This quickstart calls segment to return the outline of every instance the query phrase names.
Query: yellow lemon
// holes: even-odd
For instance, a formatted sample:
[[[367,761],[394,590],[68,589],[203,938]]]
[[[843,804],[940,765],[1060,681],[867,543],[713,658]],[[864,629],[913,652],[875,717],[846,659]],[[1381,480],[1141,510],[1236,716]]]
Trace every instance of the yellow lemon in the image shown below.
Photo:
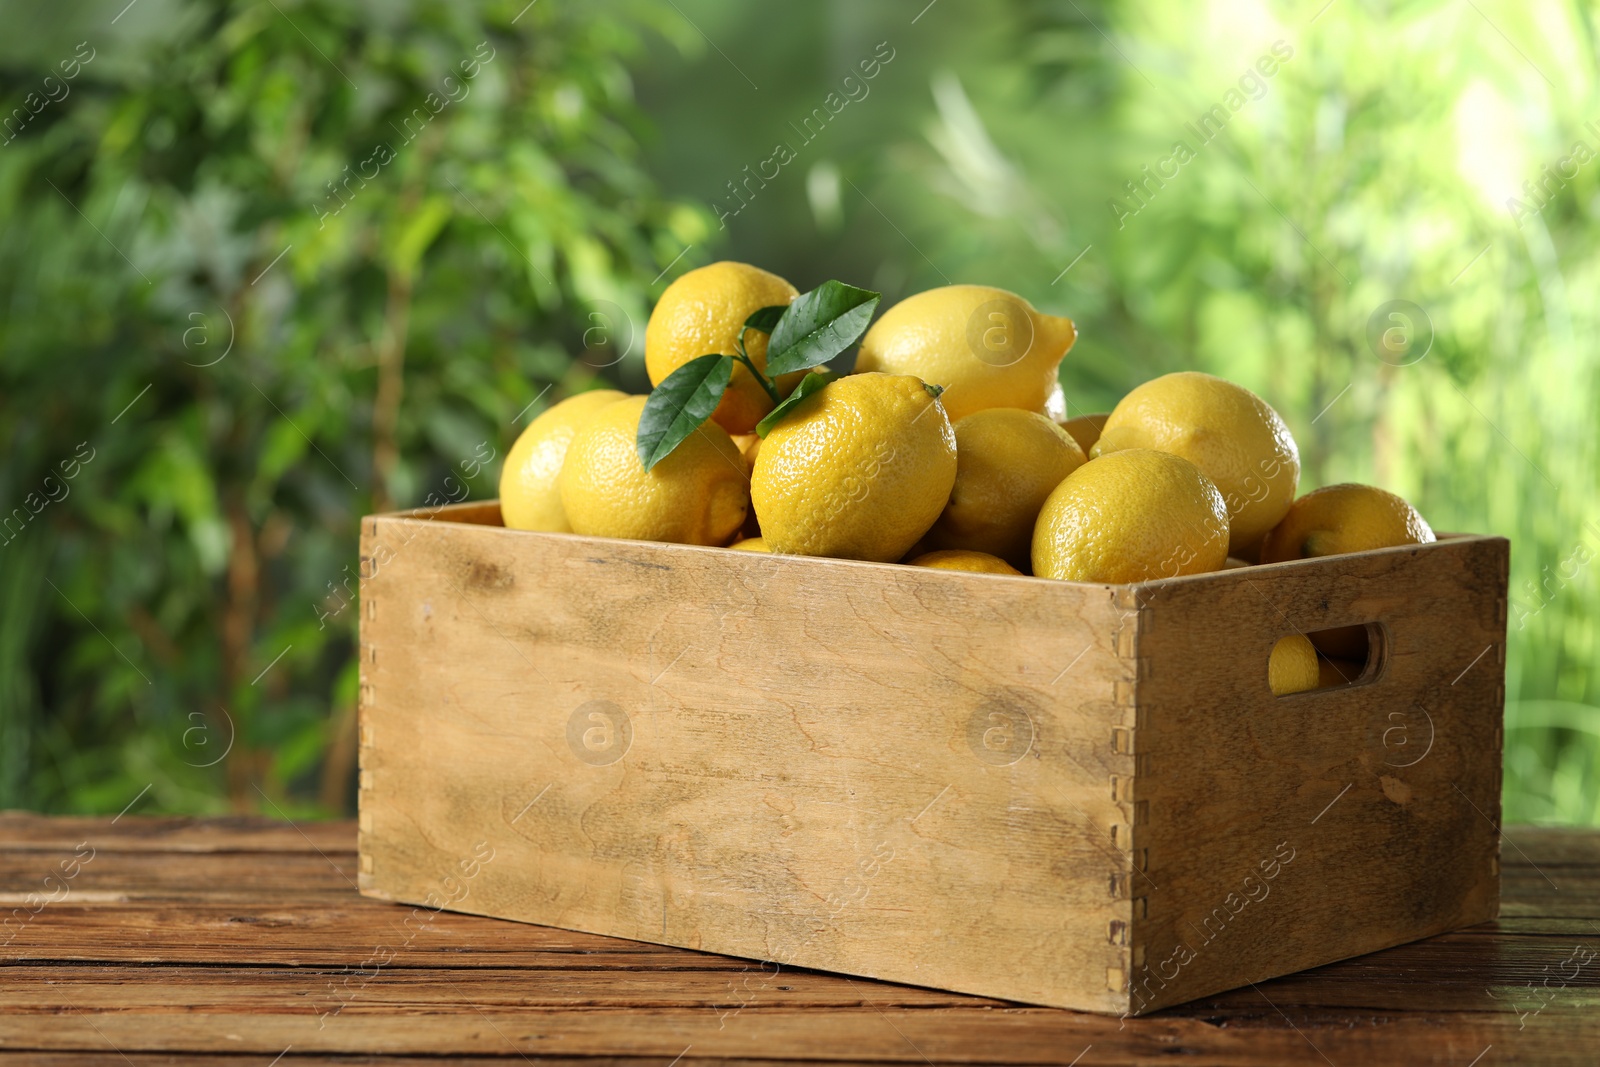
[[[1145,449],[1129,449],[1091,460],[1072,473],[1050,494],[1039,514],[1032,543],[1033,572],[1036,576],[1087,582],[1131,583],[1221,569],[1227,557],[1228,525],[1225,506],[1218,488],[1189,461],[1168,453]]]
[[[744,458],[747,470],[753,473],[755,460],[759,452],[761,437],[752,433],[743,435],[733,435],[732,439]],[[760,537],[760,528],[753,508],[751,508],[740,531],[740,537],[746,539],[756,539]]]
[[[558,478],[573,435],[597,411],[624,398],[627,394],[614,390],[604,389],[582,393],[562,400],[533,420],[519,436],[508,453],[501,472],[499,488],[503,525],[513,529],[558,532],[572,532],[560,498]]]
[[[954,423],[958,472],[948,503],[926,538],[932,548],[969,550],[999,557],[1014,566],[1028,566],[1035,520],[1046,498],[1062,480],[1087,461],[1081,449],[1063,429],[1041,414],[1014,408],[989,408],[970,414]]]
[[[1230,518],[1230,553],[1248,559],[1264,535],[1284,516],[1293,500],[1300,470],[1298,449],[1290,431],[1279,415],[1253,392],[1220,378],[1199,372],[1177,372],[1148,381],[1127,394],[1108,417],[1091,455],[1097,456],[1128,448],[1148,448],[1172,453],[1193,462],[1221,490]]]
[[[1295,501],[1283,518],[1268,535],[1261,549],[1261,561],[1268,563],[1362,551],[1395,546],[1434,542],[1435,534],[1420,514],[1403,498],[1374,486],[1346,483],[1316,489]]]
[[[1109,416],[1109,413],[1098,413],[1074,417],[1063,421],[1057,420],[1063,429],[1077,442],[1087,456],[1099,438],[1103,427]]]
[[[640,396],[621,400],[599,410],[574,435],[559,480],[560,496],[573,531],[587,535],[717,546],[726,544],[744,520],[749,502],[749,484],[744,461],[726,431],[710,420],[647,472],[636,451],[637,427],[647,398]]]
[[[1008,575],[1019,575],[1023,574],[1004,560],[985,552],[962,550],[939,550],[920,555],[910,561],[909,565],[930,568]]]
[[[686,272],[667,287],[651,313],[645,332],[645,362],[653,386],[691,359],[710,354],[736,355],[738,338],[748,316],[765,306],[787,306],[799,293],[787,280],[748,264],[722,261]],[[774,405],[766,391],[742,364],[735,364],[730,383],[712,418],[731,434],[749,434]],[[765,368],[767,335],[753,330],[745,336],[746,351],[757,368]],[[783,393],[801,378],[799,373],[785,376],[778,384]]]
[[[766,553],[770,551],[763,537],[757,536],[740,539],[728,546],[731,549],[741,551]]]
[[[809,396],[775,426],[761,444],[751,481],[752,499],[763,535],[772,552],[893,562],[901,559],[934,522],[949,499],[957,468],[955,436],[942,406],[924,382],[910,376],[863,373],[842,377]]]
[[[732,435],[732,439],[744,458],[748,467],[753,470],[755,459],[759,451],[761,439],[756,433]]]
[[[954,285],[918,293],[889,308],[863,337],[856,366],[857,371],[912,375],[946,390],[940,398],[950,419],[958,420],[975,411],[992,407],[1015,407],[1042,412],[1057,384],[1057,367],[1077,337],[1073,320],[1041,313],[1016,294],[988,286]]]
[[[1281,638],[1274,646],[1269,656],[1268,675],[1270,689],[1276,696],[1316,689],[1320,684],[1319,662],[1315,649],[1304,635],[1294,634]]]

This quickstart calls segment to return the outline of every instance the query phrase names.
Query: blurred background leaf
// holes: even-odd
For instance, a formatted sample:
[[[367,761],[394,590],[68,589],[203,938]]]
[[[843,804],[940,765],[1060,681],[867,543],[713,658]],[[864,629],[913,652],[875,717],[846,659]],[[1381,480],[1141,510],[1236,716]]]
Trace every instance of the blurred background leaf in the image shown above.
[[[1514,541],[1507,657],[1506,819],[1600,824],[1600,635],[1595,604],[1598,315],[1582,297],[1600,282],[1600,88],[1592,11],[1580,4],[1047,0],[829,0],[806,6],[675,0],[544,3],[119,1],[48,12],[0,0],[0,297],[0,433],[10,444],[0,468],[0,806],[114,812],[146,787],[150,809],[337,814],[352,808],[356,521],[363,512],[494,492],[500,458],[526,421],[555,400],[600,382],[643,390],[642,331],[651,300],[683,270],[723,257],[756,262],[807,289],[833,276],[898,298],[951,281],[995,283],[1078,320],[1082,337],[1061,371],[1071,412],[1106,411],[1132,384],[1173,369],[1202,368],[1249,385],[1282,412],[1302,444],[1304,486],[1370,480],[1410,497],[1438,529],[1501,533]],[[1385,362],[1367,339],[1404,300],[1413,356]]]

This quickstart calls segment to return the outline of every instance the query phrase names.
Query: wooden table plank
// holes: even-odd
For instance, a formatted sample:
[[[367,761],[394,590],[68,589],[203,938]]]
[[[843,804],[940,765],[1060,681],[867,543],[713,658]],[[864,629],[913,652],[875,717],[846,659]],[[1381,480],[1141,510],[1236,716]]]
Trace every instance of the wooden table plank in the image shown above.
[[[347,883],[355,869],[351,823],[291,826],[259,820],[63,819],[0,812],[0,919],[14,917],[0,938],[0,1065],[73,1063],[164,1064],[202,1053],[207,1063],[320,1063],[413,1062],[447,1055],[453,1062],[665,1064],[680,1056],[734,1063],[1049,1063],[1155,1063],[1451,1063],[1589,1063],[1600,1032],[1600,833],[1516,828],[1503,849],[1505,918],[1493,923],[1220,995],[1140,1019],[1119,1020],[805,971],[767,971],[743,960],[450,913],[435,914],[358,897]],[[87,841],[95,851],[68,879],[75,850]]]
[[[311,910],[279,905],[204,902],[130,903],[109,907],[100,902],[78,904],[76,896],[47,907],[22,930],[6,951],[18,960],[201,964],[250,962],[275,965],[332,967],[360,965],[382,944],[396,950],[388,967],[439,966],[458,968],[518,966],[545,969],[569,967],[682,969],[679,949],[443,912],[413,933],[402,924],[411,909],[380,905],[376,915],[368,902],[345,897]],[[738,970],[745,962],[711,955],[699,968]]]
[[[0,1053],[0,1062],[10,1067],[175,1067],[200,1062],[209,1067],[272,1067],[260,1053],[240,1055],[207,1054],[201,1059],[182,1053],[64,1053],[46,1051],[26,1053]],[[660,1056],[626,1057],[554,1056],[541,1052],[536,1061],[509,1053],[505,1056],[451,1055],[445,1061],[453,1067],[506,1067],[537,1062],[538,1067],[670,1067]],[[401,1055],[302,1054],[296,1048],[279,1062],[285,1067],[345,1067],[384,1064],[439,1064],[439,1057],[412,1057]],[[795,1061],[723,1057],[716,1060],[719,1067],[792,1067]],[[885,1061],[853,1059],[828,1060],[829,1067],[875,1067]],[[1134,1062],[1126,1059],[1096,1059],[1092,1051],[1074,1067],[1093,1067],[1097,1064]],[[678,1062],[684,1067],[695,1067],[695,1052],[691,1051]]]
[[[181,852],[271,852],[354,851],[354,823],[346,821],[292,823],[252,816],[214,818],[141,816],[122,816],[114,820],[104,817],[58,816],[43,817],[30,812],[0,811],[0,840],[6,851],[68,851],[83,841],[120,851]]]
[[[355,894],[356,856],[348,851],[329,854],[334,864],[314,853],[218,853],[165,855],[148,851],[120,852],[103,848],[96,851],[71,880],[72,893],[83,901],[126,902],[134,900],[184,902],[205,900],[249,902],[304,902],[314,898],[330,904]],[[0,905],[16,906],[27,893],[49,894],[53,887],[44,881],[76,854],[69,850],[57,853],[43,851],[0,854]],[[247,882],[238,878],[243,863],[250,873]]]
[[[1592,1013],[1544,1020],[1520,1033],[1497,1025],[1493,1018],[1469,1014],[1414,1012],[1334,1019],[1265,1015],[1220,1021],[1179,1015],[1150,1017],[1119,1032],[1114,1019],[1046,1014],[1050,1009],[986,1012],[882,1009],[869,1006],[857,1009],[748,1011],[719,1025],[717,1015],[656,1009],[627,1011],[584,1009],[533,1013],[493,1008],[399,1015],[351,1010],[320,1030],[303,1018],[251,1013],[174,1013],[154,1028],[145,1016],[70,1013],[35,1031],[29,1045],[7,1032],[5,1046],[50,1051],[111,1048],[124,1053],[203,1050],[257,1053],[263,1064],[288,1048],[286,1059],[317,1052],[422,1056],[479,1055],[514,1062],[522,1056],[634,1056],[665,1064],[692,1050],[694,1059],[769,1058],[790,1062],[969,1063],[1002,1064],[1095,1063],[1170,1062],[1176,1058],[1195,1064],[1276,1064],[1331,1061],[1336,1064],[1467,1064],[1492,1046],[1503,1053],[1499,1061],[1544,1064],[1591,1063],[1600,1025]]]
[[[397,950],[387,966],[520,967],[559,969],[565,967],[683,969],[681,949],[515,923],[486,927],[492,920],[441,912],[426,925],[426,937],[411,937],[401,922],[411,911],[391,906],[375,917],[366,906],[343,899],[309,911],[282,906],[203,902],[150,904],[131,902],[109,907],[102,901],[80,903],[76,896],[47,907],[16,935],[1,958],[56,961],[203,964],[229,963],[247,959],[259,964],[330,967],[359,965],[381,944]],[[1548,949],[1537,938],[1564,938],[1569,945],[1600,937],[1595,928],[1572,919],[1518,918],[1457,932],[1392,950],[1396,967],[1427,966],[1482,948],[1481,941],[1499,940],[1502,964],[1512,966],[1525,955],[1542,960]],[[751,965],[740,959],[704,954],[699,970],[737,971]]]
[[[717,1023],[752,1012],[766,1016],[863,1007],[909,1011],[944,1008],[969,1016],[1012,1006],[953,994],[839,977],[790,973],[775,981],[753,980],[747,989],[724,974],[684,971],[664,977],[658,972],[567,972],[530,978],[525,970],[455,972],[433,969],[385,970],[372,975],[290,968],[209,968],[200,973],[185,969],[112,967],[0,969],[4,1017],[0,1019],[0,1035],[16,1040],[28,1027],[28,1019],[84,1012],[149,1017],[245,1014],[282,1017],[292,1029],[311,1021],[320,1030],[358,1015],[428,1016],[510,1010],[552,1016],[580,1009],[675,1013],[684,1017],[707,1016]],[[1431,990],[1432,996],[1421,1001],[1390,974],[1349,974],[1336,984],[1321,975],[1197,1001],[1189,1013],[1237,1023],[1285,1012],[1301,1022],[1335,1024],[1349,1016],[1376,1017],[1418,1013],[1507,1016],[1520,983],[1498,983],[1492,988],[1472,979]],[[1600,991],[1591,984],[1562,988],[1540,1017],[1592,1013],[1600,1003]],[[1053,1009],[1021,1009],[1041,1019]],[[174,989],[183,989],[182,1002],[174,1002]]]

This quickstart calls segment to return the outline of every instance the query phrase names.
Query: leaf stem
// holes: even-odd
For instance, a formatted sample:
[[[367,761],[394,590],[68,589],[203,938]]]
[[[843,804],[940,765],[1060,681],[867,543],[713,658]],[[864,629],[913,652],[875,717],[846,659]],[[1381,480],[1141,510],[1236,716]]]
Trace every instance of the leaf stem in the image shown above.
[[[767,393],[775,405],[780,404],[783,400],[776,387],[753,362],[744,349],[742,331],[738,344],[739,352],[733,358],[745,365],[746,367]]]

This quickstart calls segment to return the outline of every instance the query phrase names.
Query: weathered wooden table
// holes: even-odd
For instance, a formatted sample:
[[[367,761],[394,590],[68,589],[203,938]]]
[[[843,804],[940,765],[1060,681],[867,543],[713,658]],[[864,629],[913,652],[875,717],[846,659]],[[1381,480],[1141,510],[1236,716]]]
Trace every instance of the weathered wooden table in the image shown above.
[[[1503,848],[1504,901],[1500,921],[1133,1019],[1105,1018],[805,971],[780,971],[725,957],[372,901],[356,896],[354,825],[156,818],[52,818],[0,812],[0,1063],[109,1065],[422,1062],[581,1064],[762,1063],[927,1063],[1448,1064],[1457,1065],[1600,1063],[1600,832],[1524,828],[1508,831]]]

